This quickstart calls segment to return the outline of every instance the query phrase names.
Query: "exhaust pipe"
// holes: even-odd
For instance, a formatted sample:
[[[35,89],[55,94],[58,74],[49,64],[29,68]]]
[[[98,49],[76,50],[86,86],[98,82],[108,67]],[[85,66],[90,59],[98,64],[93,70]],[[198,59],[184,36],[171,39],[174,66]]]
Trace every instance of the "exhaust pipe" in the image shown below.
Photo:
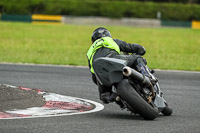
[[[129,67],[124,67],[123,70],[123,75],[127,77],[131,77],[130,78],[138,81],[147,86],[152,93],[152,96],[155,97],[155,94],[153,86],[149,78],[133,69]]]
[[[140,73],[133,69],[129,67],[124,67],[123,70],[123,75],[127,77],[131,77],[129,78],[136,80],[140,82],[148,87],[151,85],[151,82],[149,78]]]

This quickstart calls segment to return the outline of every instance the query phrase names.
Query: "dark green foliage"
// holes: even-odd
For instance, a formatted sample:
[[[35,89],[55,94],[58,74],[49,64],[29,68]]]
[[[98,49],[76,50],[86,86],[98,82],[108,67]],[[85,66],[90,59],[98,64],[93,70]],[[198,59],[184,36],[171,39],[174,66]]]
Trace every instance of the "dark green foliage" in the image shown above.
[[[162,3],[144,2],[140,2],[128,0],[85,0],[40,0],[0,0],[0,9],[1,13],[6,14],[42,14],[59,15],[82,16],[99,16],[115,18],[129,17],[140,18],[150,18],[155,19],[157,16],[157,11],[161,12],[161,19],[166,20],[179,20],[183,21],[200,20],[200,5],[189,4],[173,3]]]
[[[1,20],[4,21],[20,21],[23,22],[21,21],[26,22],[32,22],[32,20],[31,15],[7,15],[3,14],[1,17]]]
[[[162,26],[171,26],[180,27],[178,26],[183,27],[191,27],[191,21],[176,21],[166,20],[162,20],[161,23]]]

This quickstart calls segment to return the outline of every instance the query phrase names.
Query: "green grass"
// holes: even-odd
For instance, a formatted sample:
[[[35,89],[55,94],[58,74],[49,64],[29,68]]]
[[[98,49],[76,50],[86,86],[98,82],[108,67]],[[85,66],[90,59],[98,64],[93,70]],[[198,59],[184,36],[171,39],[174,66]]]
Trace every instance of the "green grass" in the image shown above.
[[[75,25],[42,25],[26,23],[20,23],[0,22],[0,62],[16,62],[25,63],[48,64],[58,64],[81,65],[87,65],[86,53],[91,44],[91,34],[97,26]],[[200,71],[200,30],[196,30],[181,28],[140,28],[124,26],[105,26],[110,30],[112,34],[113,38],[118,38],[125,41],[132,43],[137,43],[143,45],[146,49],[147,53],[144,57],[146,58],[150,67],[156,69],[192,70]]]

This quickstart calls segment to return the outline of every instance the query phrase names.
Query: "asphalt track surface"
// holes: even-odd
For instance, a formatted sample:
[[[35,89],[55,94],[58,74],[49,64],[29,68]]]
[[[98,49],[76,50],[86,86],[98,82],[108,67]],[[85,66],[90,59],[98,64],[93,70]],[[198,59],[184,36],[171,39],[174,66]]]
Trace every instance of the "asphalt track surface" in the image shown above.
[[[154,121],[147,121],[136,115],[132,115],[125,110],[121,110],[117,105],[113,104],[106,105],[103,111],[93,113],[77,115],[39,118],[0,120],[0,133],[73,133],[122,133],[120,132],[129,133],[143,133],[147,132],[156,133],[156,132],[161,133],[167,132],[176,133],[200,133],[200,73],[198,72],[156,71],[156,75],[158,79],[166,100],[173,109],[173,115],[168,117],[168,116],[159,115]],[[96,86],[92,83],[88,68],[59,66],[44,66],[24,65],[0,64],[0,84],[6,84],[46,90],[46,91],[68,96],[78,97],[95,101],[100,103]]]

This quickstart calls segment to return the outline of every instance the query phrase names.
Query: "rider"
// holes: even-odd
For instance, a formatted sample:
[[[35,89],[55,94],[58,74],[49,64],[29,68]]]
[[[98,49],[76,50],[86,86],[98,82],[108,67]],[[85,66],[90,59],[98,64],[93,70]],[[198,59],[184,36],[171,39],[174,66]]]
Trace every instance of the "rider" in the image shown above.
[[[87,53],[88,63],[92,77],[93,82],[97,85],[98,85],[99,95],[100,99],[103,103],[107,103],[115,101],[115,99],[113,99],[117,96],[113,93],[112,92],[112,86],[109,86],[101,85],[96,78],[95,73],[93,69],[93,61],[98,58],[101,57],[117,58],[119,59],[128,60],[127,63],[128,66],[138,67],[137,62],[140,61],[141,57],[141,56],[138,55],[144,55],[146,52],[144,47],[138,44],[133,44],[127,43],[124,41],[117,39],[112,39],[111,33],[105,28],[104,27],[100,27],[96,29],[95,29],[93,33],[91,38],[92,40],[92,44]],[[121,50],[123,52],[130,53],[134,53],[137,55],[120,55]]]

